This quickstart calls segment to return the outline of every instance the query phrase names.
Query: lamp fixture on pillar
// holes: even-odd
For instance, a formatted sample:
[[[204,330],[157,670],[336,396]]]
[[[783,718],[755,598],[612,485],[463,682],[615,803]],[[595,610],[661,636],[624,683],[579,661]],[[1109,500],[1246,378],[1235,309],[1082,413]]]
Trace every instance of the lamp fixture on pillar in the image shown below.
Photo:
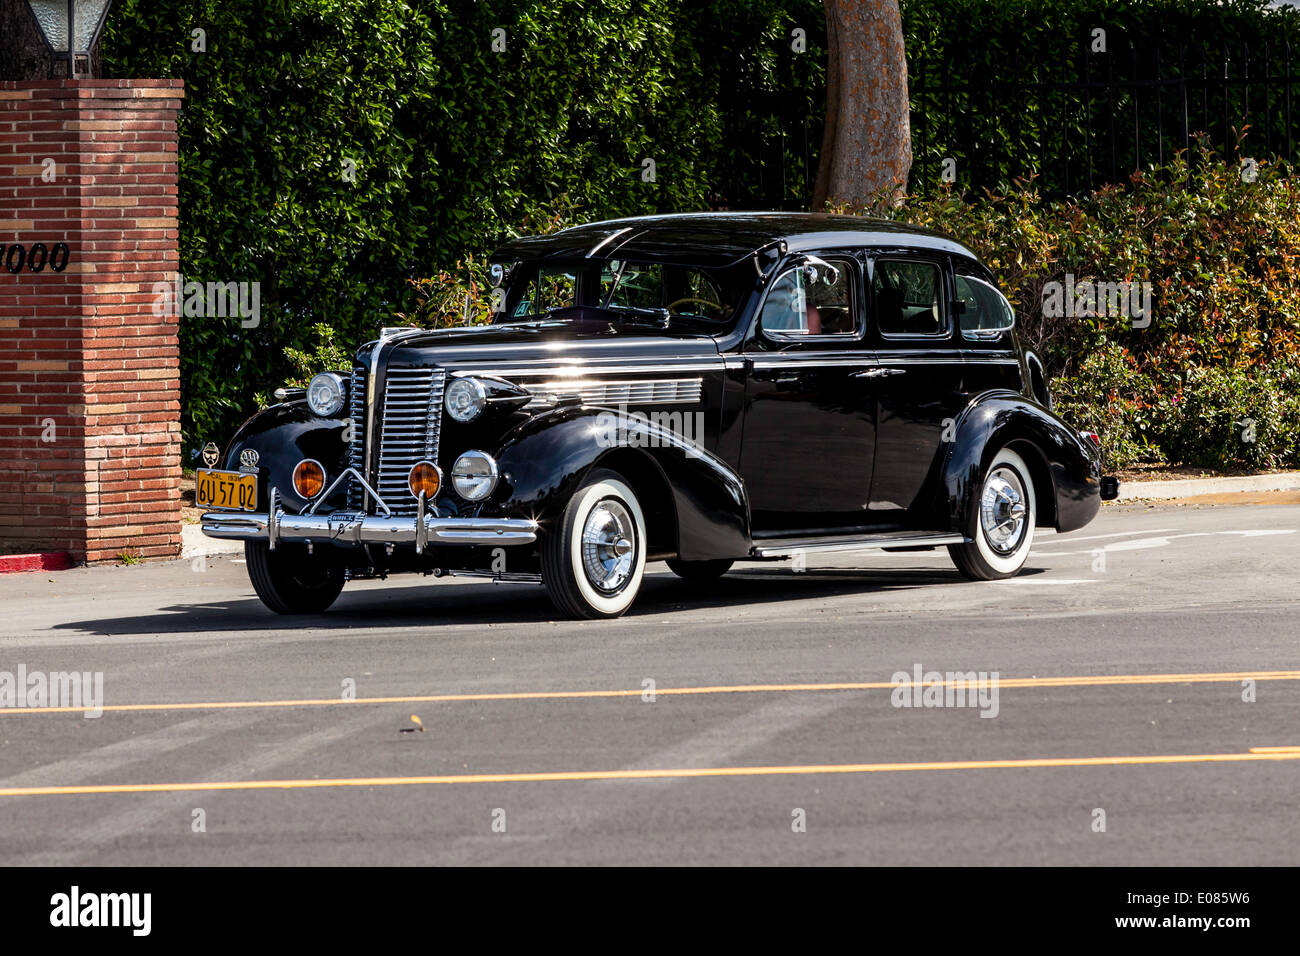
[[[55,63],[66,63],[64,76],[71,78],[89,75],[91,66],[91,52],[101,32],[111,0],[26,0],[34,15],[51,56],[50,76],[55,77]]]

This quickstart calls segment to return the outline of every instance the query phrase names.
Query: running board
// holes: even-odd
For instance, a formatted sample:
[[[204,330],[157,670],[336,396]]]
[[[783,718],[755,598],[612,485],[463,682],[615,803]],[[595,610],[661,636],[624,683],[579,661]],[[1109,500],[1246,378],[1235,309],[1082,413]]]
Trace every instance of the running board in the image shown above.
[[[751,556],[758,558],[787,557],[798,554],[857,551],[875,549],[904,549],[925,548],[966,543],[969,539],[957,534],[938,534],[926,532],[902,532],[895,533],[848,537],[841,536],[812,537],[769,540],[751,548]]]

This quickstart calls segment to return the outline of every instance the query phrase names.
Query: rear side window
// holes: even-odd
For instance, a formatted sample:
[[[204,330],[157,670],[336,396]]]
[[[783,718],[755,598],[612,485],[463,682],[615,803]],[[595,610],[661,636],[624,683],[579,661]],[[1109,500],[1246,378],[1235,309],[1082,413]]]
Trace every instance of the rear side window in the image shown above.
[[[872,282],[873,301],[877,326],[883,336],[935,336],[945,331],[942,301],[942,274],[938,264],[916,260],[888,260],[876,261]]]
[[[955,290],[958,301],[964,306],[959,317],[959,323],[964,339],[993,338],[1014,326],[1014,313],[1009,303],[995,287],[979,278],[957,274],[955,278]]]

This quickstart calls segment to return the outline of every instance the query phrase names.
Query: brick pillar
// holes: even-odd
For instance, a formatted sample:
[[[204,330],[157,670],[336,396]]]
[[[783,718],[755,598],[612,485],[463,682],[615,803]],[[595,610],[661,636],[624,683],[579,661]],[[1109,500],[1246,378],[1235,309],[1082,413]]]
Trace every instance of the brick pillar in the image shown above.
[[[153,283],[172,280],[178,268],[176,116],[184,91],[180,80],[59,80],[42,82],[0,82],[0,384],[0,552],[65,550],[85,562],[113,560],[125,551],[142,557],[176,556],[180,546],[180,450],[177,316],[155,314]]]

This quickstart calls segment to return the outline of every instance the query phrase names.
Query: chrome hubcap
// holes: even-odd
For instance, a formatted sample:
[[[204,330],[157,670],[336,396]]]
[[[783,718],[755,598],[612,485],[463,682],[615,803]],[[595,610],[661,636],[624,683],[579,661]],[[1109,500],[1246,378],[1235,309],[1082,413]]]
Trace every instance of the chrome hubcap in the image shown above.
[[[601,591],[612,594],[622,588],[631,577],[635,558],[635,526],[628,510],[615,499],[602,499],[590,512],[583,526],[581,551],[585,575],[591,585]]]
[[[987,478],[981,495],[980,514],[982,530],[988,544],[995,552],[1005,555],[1013,553],[1021,543],[1027,526],[1025,492],[1020,476],[1014,471],[1005,467],[998,467]]]

